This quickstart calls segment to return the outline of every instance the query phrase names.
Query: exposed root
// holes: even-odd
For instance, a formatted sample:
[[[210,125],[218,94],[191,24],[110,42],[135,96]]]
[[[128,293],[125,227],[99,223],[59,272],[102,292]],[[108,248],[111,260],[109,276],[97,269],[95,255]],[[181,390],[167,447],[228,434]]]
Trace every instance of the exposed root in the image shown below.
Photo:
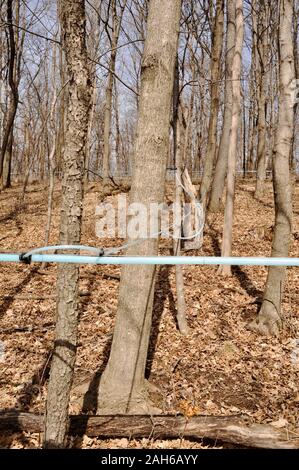
[[[274,304],[268,300],[264,300],[262,306],[258,315],[258,318],[253,321],[248,325],[248,329],[259,333],[263,335],[279,336],[280,330],[282,326],[282,320]]]
[[[135,391],[127,400],[120,391],[116,391],[116,393],[111,396],[103,396],[100,398],[97,413],[102,415],[125,414],[145,414],[154,415],[161,414],[162,410],[159,406],[162,406],[163,400],[163,396],[160,389],[145,379],[144,385],[139,391]]]
[[[217,274],[217,275],[225,277],[231,277],[232,275],[232,273],[231,266],[227,265],[221,265],[218,267]]]
[[[107,401],[102,400],[98,408],[97,413],[103,415],[125,415],[129,414],[138,415],[158,415],[162,413],[162,410],[155,405],[150,399],[145,397],[140,396],[135,398],[131,398],[129,404],[123,402],[121,398],[117,399],[115,397]]]

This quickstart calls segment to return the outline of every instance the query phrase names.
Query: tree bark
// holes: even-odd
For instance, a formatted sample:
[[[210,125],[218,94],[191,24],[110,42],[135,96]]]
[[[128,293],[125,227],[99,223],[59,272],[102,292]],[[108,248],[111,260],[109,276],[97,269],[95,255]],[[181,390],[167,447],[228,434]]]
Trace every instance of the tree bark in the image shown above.
[[[227,0],[227,19],[226,42],[225,84],[224,113],[222,130],[219,147],[218,155],[213,183],[212,185],[209,206],[210,212],[219,212],[221,205],[221,201],[224,188],[227,169],[228,153],[232,115],[232,68],[235,44],[235,17],[234,0]]]
[[[259,199],[263,196],[266,177],[267,160],[266,157],[266,136],[267,132],[266,127],[266,103],[267,105],[266,97],[267,75],[266,67],[268,47],[267,10],[264,0],[259,3],[258,37],[257,44],[259,52],[259,80],[258,115],[258,136],[257,159],[257,174],[256,187],[254,195],[255,199]]]
[[[235,182],[238,132],[240,119],[241,103],[241,86],[240,82],[242,62],[243,34],[244,30],[243,17],[243,0],[234,0],[235,6],[235,11],[236,36],[232,75],[233,89],[233,96],[232,117],[230,137],[228,152],[228,166],[227,189],[226,201],[223,232],[222,249],[221,256],[226,257],[231,256],[232,244],[232,239],[234,212]],[[231,266],[227,265],[224,265],[219,267],[218,273],[224,275],[231,275]]]
[[[5,189],[10,187],[11,185],[11,165],[12,161],[13,145],[13,129],[12,127],[9,137],[6,150],[5,151],[3,163],[2,184],[2,188]]]
[[[16,50],[15,35],[13,27],[13,4],[12,0],[7,0],[7,16],[8,32],[9,54],[8,76],[8,80],[10,92],[9,101],[9,105],[5,127],[3,134],[2,145],[0,151],[0,171],[1,185],[3,189],[9,186],[10,179],[9,178],[12,151],[13,135],[13,128],[19,100],[18,86],[16,80]]]
[[[92,131],[94,124],[94,116],[96,107],[97,95],[97,90],[96,83],[97,79],[96,75],[95,70],[91,70],[91,75],[93,76],[92,83],[92,102],[90,115],[89,117],[88,130],[86,142],[86,149],[84,169],[84,182],[86,186],[90,178],[90,158],[92,143]]]
[[[148,29],[142,63],[141,84],[134,167],[130,197],[130,203],[142,203],[149,215],[151,203],[162,203],[164,199],[166,169],[169,147],[169,130],[175,63],[177,53],[181,0],[151,0],[149,6]],[[117,317],[109,362],[101,378],[98,399],[98,410],[105,414],[118,413],[122,414],[130,412],[143,413],[153,409],[147,398],[144,375],[150,334],[155,276],[155,266],[126,266],[122,270]],[[158,254],[158,238],[142,238],[138,240],[144,242],[131,246],[127,251],[128,255],[148,256]]]
[[[60,244],[80,244],[83,191],[83,176],[88,125],[91,96],[91,84],[89,78],[87,53],[85,39],[85,15],[84,0],[62,0],[61,26],[69,81],[69,104],[67,112],[67,128],[63,158],[62,202],[61,214]],[[73,378],[73,372],[76,354],[77,340],[79,267],[61,264],[58,270],[57,289],[57,312],[53,358],[51,368],[47,399],[44,442],[44,448],[64,446],[68,423],[68,416],[69,396]]]
[[[113,92],[114,74],[116,65],[117,47],[122,19],[127,0],[125,0],[124,4],[121,8],[119,16],[117,10],[116,0],[111,0],[112,18],[112,37],[110,42],[111,46],[111,54],[109,63],[108,82],[106,90],[104,122],[104,143],[103,166],[102,173],[104,186],[108,184],[110,172],[110,160],[111,148],[110,141],[111,133],[112,111]]]
[[[175,79],[173,97],[173,145],[174,161],[176,170],[175,191],[174,202],[175,200],[176,211],[180,211],[180,216],[174,222],[174,227],[173,232],[174,236],[173,243],[173,256],[180,256],[181,252],[182,222],[182,204],[183,200],[182,179],[183,166],[182,157],[182,149],[181,124],[179,117],[179,91],[180,87],[179,78],[179,70],[178,59],[177,57],[175,71]],[[176,316],[179,330],[183,335],[187,335],[189,332],[186,316],[186,307],[184,281],[183,267],[177,264],[175,267],[176,291],[177,298],[176,307]]]
[[[254,171],[255,165],[255,147],[257,128],[257,119],[256,115],[257,105],[257,101],[256,97],[257,93],[257,88],[256,84],[257,78],[257,0],[252,0],[251,5],[252,33],[251,59],[250,80],[250,106],[249,110],[248,133],[248,146],[247,167],[247,171],[251,173]]]
[[[223,45],[224,13],[224,0],[217,0],[216,7],[216,12],[214,20],[213,36],[212,41],[211,64],[211,72],[210,76],[211,84],[211,103],[208,136],[207,151],[204,163],[203,175],[200,188],[200,197],[204,212],[205,212],[207,206],[212,179],[217,145],[217,129],[219,106],[219,91],[220,89],[219,82],[221,74],[221,57]]]
[[[271,257],[287,257],[289,252],[292,224],[292,193],[290,173],[290,154],[292,147],[294,128],[294,105],[292,89],[292,85],[295,75],[292,24],[292,0],[281,0],[280,5],[279,33],[279,82],[280,86],[278,120],[273,158],[275,213],[275,224]],[[261,308],[257,320],[249,326],[263,334],[271,334],[278,335],[282,320],[281,305],[286,271],[286,267],[269,267],[268,275]]]

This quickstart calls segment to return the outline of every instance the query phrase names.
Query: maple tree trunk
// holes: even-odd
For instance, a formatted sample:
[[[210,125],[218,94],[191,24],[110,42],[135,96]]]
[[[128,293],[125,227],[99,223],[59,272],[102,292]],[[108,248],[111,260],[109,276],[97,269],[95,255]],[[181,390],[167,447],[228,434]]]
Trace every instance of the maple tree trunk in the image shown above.
[[[211,103],[208,136],[207,151],[204,163],[203,175],[200,188],[200,197],[204,212],[207,206],[213,173],[217,143],[217,127],[219,107],[219,91],[220,89],[219,82],[221,74],[221,57],[223,42],[224,16],[224,0],[217,0],[216,7],[216,12],[214,22],[211,59]]]
[[[209,206],[209,211],[216,212],[220,210],[222,196],[224,188],[227,169],[228,153],[230,134],[232,115],[232,68],[235,44],[235,10],[233,0],[227,0],[227,20],[226,43],[225,83],[224,112],[223,124],[215,170],[214,178],[211,191]]]
[[[86,142],[86,149],[84,169],[84,180],[85,184],[87,184],[89,180],[90,176],[90,157],[92,144],[91,140],[92,130],[94,123],[94,118],[96,103],[97,93],[96,80],[96,76],[95,71],[92,71],[91,74],[95,76],[93,76],[92,84],[93,82],[92,89],[92,102],[90,115],[89,117],[88,130]]]
[[[87,54],[85,39],[85,13],[84,0],[63,0],[61,4],[62,10],[61,25],[69,82],[69,105],[67,111],[67,128],[63,158],[62,202],[61,214],[60,239],[60,244],[80,244],[83,191],[83,176],[91,94],[91,84],[89,78]],[[68,424],[69,395],[72,383],[77,344],[78,304],[78,292],[79,268],[75,265],[60,265],[58,269],[57,288],[56,323],[54,349],[49,382],[46,409],[44,448],[59,447],[64,447]]]
[[[267,14],[265,2],[260,2],[260,6],[258,26],[258,45],[260,53],[259,54],[259,87],[258,110],[258,136],[257,159],[257,174],[256,187],[254,195],[255,199],[260,199],[263,195],[266,177],[266,168],[267,164],[266,155],[266,82],[267,76],[266,71],[267,51],[268,47]]]
[[[122,18],[126,3],[126,0],[121,8],[120,16],[118,18],[116,0],[112,0],[111,4],[112,14],[112,23],[111,54],[109,63],[108,82],[106,90],[105,103],[104,126],[104,142],[103,165],[102,176],[103,174],[103,184],[107,185],[109,180],[110,170],[110,160],[111,148],[110,141],[111,133],[112,111],[113,94],[114,74],[116,65],[117,47],[119,37]]]
[[[55,184],[55,177],[56,163],[58,142],[57,133],[55,125],[55,109],[58,96],[55,86],[56,68],[56,44],[53,48],[53,60],[52,81],[54,90],[53,99],[50,112],[49,119],[52,130],[53,135],[52,142],[49,155],[49,186],[48,190],[47,213],[47,218],[45,231],[44,246],[48,246],[50,237],[52,219],[53,205],[53,199]],[[46,263],[44,261],[41,266],[41,270],[46,267]]]
[[[236,35],[235,48],[233,62],[232,82],[233,84],[233,96],[232,117],[230,137],[228,152],[228,166],[227,189],[226,201],[223,232],[222,249],[221,256],[226,257],[231,256],[232,244],[232,239],[234,212],[235,182],[238,131],[240,119],[241,103],[241,87],[240,80],[241,76],[243,37],[244,28],[243,19],[243,0],[235,0],[235,14]],[[231,275],[231,266],[228,265],[224,265],[219,267],[218,273],[224,275]]]
[[[13,143],[13,128],[12,128],[10,133],[8,142],[7,147],[5,151],[3,163],[2,185],[3,190],[4,189],[9,188],[11,185],[11,165],[12,161]]]
[[[174,201],[176,206],[176,211],[180,210],[180,214],[182,214],[183,191],[181,182],[183,169],[182,154],[182,147],[181,124],[179,116],[179,91],[180,87],[179,80],[179,75],[178,58],[176,59],[175,78],[173,97],[173,144],[174,162],[176,170],[175,191]],[[184,281],[183,267],[177,264],[175,267],[176,291],[177,300],[176,305],[176,315],[179,331],[184,335],[188,334],[189,330],[186,318],[186,307]],[[176,220],[174,222],[174,228],[173,232],[174,236],[173,243],[173,256],[180,256],[181,252],[182,222],[181,216]]]
[[[247,171],[251,173],[254,171],[254,151],[256,139],[256,133],[257,129],[256,120],[256,110],[257,106],[256,97],[256,87],[257,65],[257,3],[256,5],[257,0],[252,0],[251,5],[252,29],[251,63],[250,74],[250,104],[248,124],[248,150],[247,167]]]
[[[113,85],[113,74],[115,67],[116,51],[111,54],[111,58],[109,66],[111,72],[109,72],[108,83],[106,90],[105,104],[104,127],[104,142],[103,165],[102,173],[104,184],[107,184],[109,179],[110,165],[110,141],[111,131],[112,109]]]
[[[18,85],[17,87],[15,66],[16,56],[16,49],[15,36],[13,28],[13,4],[12,0],[7,0],[7,18],[8,30],[9,52],[8,79],[10,92],[9,93],[9,108],[7,113],[7,117],[3,133],[2,145],[0,151],[0,171],[1,185],[3,189],[7,188],[10,184],[10,171],[12,151],[13,135],[13,129],[19,100]]]
[[[275,225],[271,257],[288,257],[289,252],[292,222],[292,193],[290,173],[290,155],[292,148],[294,129],[294,95],[292,91],[292,86],[295,76],[292,24],[292,0],[281,0],[280,7],[279,40],[279,78],[280,86],[278,120],[273,158],[273,168],[274,176],[273,180],[275,203]],[[257,320],[250,324],[251,328],[265,334],[278,334],[282,319],[281,307],[286,267],[269,267],[268,275],[261,308]]]
[[[169,147],[169,132],[172,94],[173,90],[175,62],[177,53],[181,0],[152,0],[149,5],[147,34],[142,62],[141,87],[139,102],[139,113],[135,149],[134,170],[130,198],[130,202],[142,203],[149,213],[150,203],[160,203],[164,201],[165,183],[165,176]],[[126,266],[122,268],[117,316],[110,356],[107,366],[101,378],[98,396],[98,411],[105,414],[118,413],[122,414],[130,412],[137,413],[149,412],[154,410],[147,397],[144,375],[150,334],[155,276],[155,266]],[[158,254],[158,238],[147,238],[140,243],[127,249],[127,255],[152,256]]]

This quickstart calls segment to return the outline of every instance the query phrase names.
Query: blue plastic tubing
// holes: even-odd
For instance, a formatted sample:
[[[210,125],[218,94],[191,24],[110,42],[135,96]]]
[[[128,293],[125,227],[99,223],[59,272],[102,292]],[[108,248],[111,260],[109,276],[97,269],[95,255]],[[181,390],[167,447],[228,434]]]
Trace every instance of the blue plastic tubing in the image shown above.
[[[259,266],[282,266],[289,267],[294,266],[299,267],[299,258],[282,258],[260,257],[215,257],[185,256],[165,256],[147,257],[105,256],[101,257],[93,256],[69,255],[51,254],[31,254],[31,261],[35,263],[62,263],[81,264],[104,265],[226,265]],[[20,262],[19,254],[0,253],[0,262],[9,262],[16,263]]]

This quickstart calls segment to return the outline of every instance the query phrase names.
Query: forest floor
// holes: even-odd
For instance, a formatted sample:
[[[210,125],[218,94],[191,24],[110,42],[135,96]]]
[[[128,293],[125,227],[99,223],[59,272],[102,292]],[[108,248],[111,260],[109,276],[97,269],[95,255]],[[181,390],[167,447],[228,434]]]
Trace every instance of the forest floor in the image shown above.
[[[261,300],[267,272],[265,267],[234,267],[232,277],[219,277],[215,266],[184,266],[184,272],[188,322],[192,332],[185,338],[178,331],[175,319],[175,304],[176,300],[174,267],[163,267],[158,271],[154,311],[153,330],[148,363],[149,380],[159,386],[163,395],[163,412],[168,413],[223,415],[246,413],[257,423],[271,423],[277,427],[285,427],[299,435],[299,268],[289,268],[283,304],[285,320],[280,338],[264,337],[247,329],[248,324],[256,316]],[[2,354],[0,360],[0,410],[19,410],[43,413],[53,338],[55,315],[55,302],[56,266],[51,265],[42,271],[39,266],[1,264],[0,269],[0,342]],[[86,394],[90,383],[96,384],[108,358],[117,306],[120,268],[116,266],[89,266],[81,268],[80,287],[81,294],[80,336],[75,373],[75,381],[71,395],[70,414],[82,413],[82,407],[89,413],[96,409],[91,394]],[[0,193],[0,251],[19,252],[43,245],[47,210],[47,189],[40,184],[28,186],[23,210],[15,210],[21,187],[17,186]],[[233,256],[270,256],[274,217],[272,188],[269,181],[262,201],[258,202],[253,198],[254,180],[238,181],[235,211]],[[217,444],[186,440],[163,441],[118,439],[107,440],[85,438],[71,438],[70,447],[99,448],[198,448]],[[85,195],[82,243],[95,246],[120,246],[124,240],[98,240],[95,234],[95,208],[99,200],[98,185],[92,184]],[[219,255],[223,220],[223,214],[217,214],[209,217],[202,250],[189,254]],[[12,448],[33,448],[39,446],[40,435],[25,433],[1,434],[0,446]],[[294,221],[291,256],[299,256],[299,188],[297,183],[294,200]],[[57,187],[54,197],[54,210],[50,243],[57,244],[60,213],[60,192]],[[170,240],[163,240],[160,254],[169,254]],[[106,199],[114,204],[116,195]]]

